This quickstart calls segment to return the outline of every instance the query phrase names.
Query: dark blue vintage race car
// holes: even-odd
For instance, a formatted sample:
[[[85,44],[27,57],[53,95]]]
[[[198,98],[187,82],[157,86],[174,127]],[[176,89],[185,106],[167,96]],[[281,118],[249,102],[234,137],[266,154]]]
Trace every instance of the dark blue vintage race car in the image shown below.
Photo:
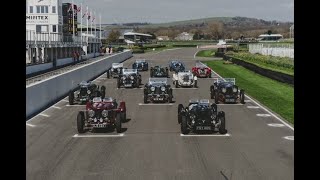
[[[181,72],[185,71],[185,67],[184,63],[180,62],[182,61],[177,60],[173,60],[169,62],[169,70],[171,71],[175,71],[175,73]]]
[[[237,103],[239,102],[243,104],[245,103],[244,101],[245,97],[244,90],[239,88],[236,84],[235,86],[235,78],[214,78],[214,84],[210,86],[210,93],[211,99],[214,99],[216,104],[221,103],[219,102],[226,103]]]
[[[147,63],[145,59],[137,59],[132,65],[132,69],[137,69],[139,71],[148,71],[148,61]]]

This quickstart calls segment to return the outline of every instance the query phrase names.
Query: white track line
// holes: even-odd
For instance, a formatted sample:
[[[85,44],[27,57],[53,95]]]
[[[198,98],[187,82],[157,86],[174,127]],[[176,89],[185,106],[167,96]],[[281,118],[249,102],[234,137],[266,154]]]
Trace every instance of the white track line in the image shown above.
[[[244,105],[240,103],[238,104],[216,104],[219,106],[242,106]]]
[[[247,106],[247,108],[252,109],[257,109],[261,107],[257,106]]]
[[[246,102],[251,102],[251,100],[243,100]]]
[[[26,123],[26,125],[31,127],[35,127],[36,126],[28,123]]]
[[[139,105],[152,105],[150,106],[155,105],[174,105],[172,103],[166,104],[155,104],[151,103],[149,104],[139,103]]]
[[[41,113],[38,115],[46,117],[50,117],[50,115],[45,114]]]
[[[294,141],[294,136],[286,136],[282,138],[285,138],[283,139],[290,140]]]
[[[59,109],[63,109],[60,107],[56,106],[52,106],[52,108]]]
[[[197,137],[201,136],[206,137],[214,136],[215,137],[227,137],[231,136],[231,135],[227,133],[228,134],[191,134],[183,135],[185,134],[180,134],[180,136],[193,137],[193,136]]]
[[[92,137],[90,138],[95,137],[122,137],[125,135],[122,133],[120,134],[102,134],[104,135],[100,134],[94,134],[82,135],[76,134],[73,136],[71,137],[77,138],[81,138]]]
[[[60,101],[69,102],[68,100],[64,99],[63,99]]]
[[[171,88],[174,89],[185,89],[194,90],[199,88]]]
[[[268,125],[268,126],[273,127],[284,127],[286,125],[279,123],[271,123],[269,124]]]
[[[75,105],[71,105],[68,104],[64,106],[71,107],[69,106],[79,107],[83,107],[87,105],[81,105],[77,104]]]
[[[272,115],[268,114],[255,114],[259,117],[270,117]]]
[[[245,98],[246,97],[252,102],[256,104],[261,108],[270,114],[285,125],[289,128],[294,131],[294,128],[286,122],[277,116],[261,105],[261,104],[254,100],[249,96],[245,94]],[[213,72],[218,76],[221,78],[224,78],[222,77],[218,74],[215,72],[210,68],[212,71]],[[206,65],[201,62],[200,63],[204,65]]]

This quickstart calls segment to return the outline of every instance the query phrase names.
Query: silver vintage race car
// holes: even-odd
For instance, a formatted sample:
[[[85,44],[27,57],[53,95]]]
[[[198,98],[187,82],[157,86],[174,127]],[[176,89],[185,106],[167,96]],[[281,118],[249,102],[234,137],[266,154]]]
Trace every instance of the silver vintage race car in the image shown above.
[[[107,71],[107,78],[110,78],[110,76],[114,78],[116,77],[116,78],[120,76],[118,75],[121,75],[123,67],[123,63],[112,63],[112,65],[111,69]]]
[[[139,88],[139,87],[141,83],[141,76],[138,71],[137,69],[130,69],[124,68],[123,70],[122,68],[122,73],[123,74],[119,75],[117,82],[117,87],[120,88],[122,86],[126,88],[129,87],[134,87]]]
[[[173,76],[172,81],[176,88],[181,87],[197,87],[197,76],[194,76],[192,72],[190,71],[184,71],[182,72],[174,73]]]
[[[173,97],[172,90],[171,86],[167,83],[167,78],[149,78],[149,82],[145,84],[144,89],[144,103],[153,102],[166,102],[171,103]]]

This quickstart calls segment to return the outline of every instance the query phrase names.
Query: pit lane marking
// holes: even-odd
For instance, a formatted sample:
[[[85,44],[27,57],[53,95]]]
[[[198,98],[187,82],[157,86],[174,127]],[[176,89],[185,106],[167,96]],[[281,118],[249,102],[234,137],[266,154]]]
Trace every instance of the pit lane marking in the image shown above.
[[[270,117],[272,115],[268,114],[255,114],[259,117]]]
[[[294,131],[294,128],[286,122],[271,112],[260,104],[254,100],[249,96],[245,94],[245,97],[249,99],[251,101],[259,106],[264,110],[270,114],[285,125],[286,126],[292,130]],[[212,71],[213,72],[218,76],[221,78],[224,78],[215,72],[210,68]],[[206,65],[201,62],[200,63],[208,67],[207,65]],[[195,54],[194,57],[195,59]]]
[[[82,135],[76,134],[71,137],[78,138],[85,138],[89,137],[87,138],[102,137],[123,137],[124,135],[124,133],[120,133],[122,134],[92,134]]]
[[[152,105],[150,106],[155,105],[174,105],[172,103],[166,104],[155,104],[151,103],[149,104],[139,103],[139,105]]]
[[[286,136],[282,138],[285,138],[283,139],[294,141],[294,136]]]
[[[268,126],[273,127],[284,127],[286,125],[279,123],[271,123],[269,124],[268,125]]]
[[[145,89],[143,88],[135,88],[127,87],[129,88],[122,87],[121,88],[117,88],[117,90],[120,89]]]
[[[60,101],[69,102],[68,100],[64,99]]]
[[[67,105],[64,106],[70,107],[69,106],[82,107],[87,105],[80,105],[78,104],[72,105],[67,104]]]
[[[243,100],[246,102],[251,102],[251,100]]]
[[[247,108],[252,109],[257,109],[261,107],[257,106],[247,106]]]
[[[183,134],[180,134],[180,136],[193,137],[193,136],[196,137],[200,136],[207,137],[213,136],[214,137],[227,137],[232,136],[228,133],[226,134],[185,134],[187,135]]]

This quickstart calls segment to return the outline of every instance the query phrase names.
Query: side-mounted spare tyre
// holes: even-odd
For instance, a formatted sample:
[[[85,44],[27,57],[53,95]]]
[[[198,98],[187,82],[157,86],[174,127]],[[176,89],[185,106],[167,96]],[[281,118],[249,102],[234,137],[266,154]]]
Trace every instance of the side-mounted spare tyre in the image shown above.
[[[105,86],[101,86],[100,91],[101,89],[101,98],[104,99],[105,98],[105,94],[106,88]]]
[[[182,119],[182,115],[181,112],[183,108],[184,108],[182,104],[179,104],[178,107],[178,124],[181,124]]]

